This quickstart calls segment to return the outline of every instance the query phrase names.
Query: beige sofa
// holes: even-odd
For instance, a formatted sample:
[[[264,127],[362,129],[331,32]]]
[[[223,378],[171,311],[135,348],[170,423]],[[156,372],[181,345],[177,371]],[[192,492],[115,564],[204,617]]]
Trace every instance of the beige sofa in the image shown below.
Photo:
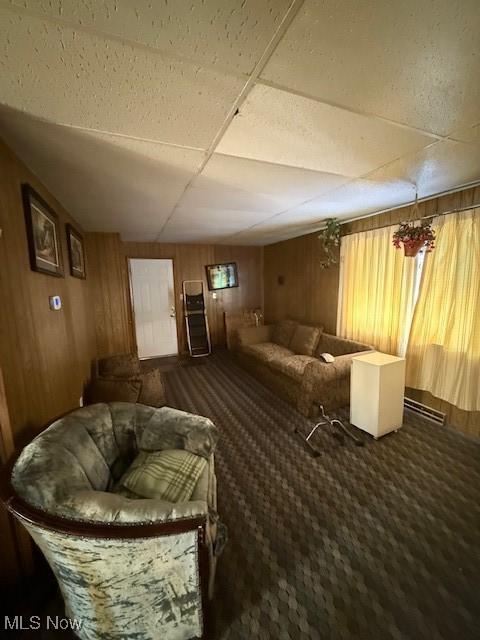
[[[244,328],[239,330],[239,347],[237,354],[241,365],[306,416],[314,415],[316,405],[320,403],[330,410],[349,404],[350,392],[350,371],[352,357],[360,352],[372,350],[371,346],[331,335],[323,332],[323,328],[303,325],[291,320],[285,320],[278,324]],[[319,355],[326,352],[334,356],[336,361],[329,363],[319,360]]]

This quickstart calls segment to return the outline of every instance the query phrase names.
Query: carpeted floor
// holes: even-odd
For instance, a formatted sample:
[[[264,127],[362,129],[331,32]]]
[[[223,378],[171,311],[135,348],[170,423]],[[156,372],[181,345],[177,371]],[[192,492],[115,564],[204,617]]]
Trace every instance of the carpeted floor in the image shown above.
[[[219,563],[216,591],[217,638],[224,640],[287,639],[467,639],[480,637],[480,443],[408,414],[403,429],[378,441],[361,434],[366,446],[356,448],[352,441],[342,447],[327,433],[319,433],[317,441],[325,453],[314,459],[293,431],[296,426],[306,430],[309,424],[289,406],[237,366],[227,353],[210,356],[205,366],[177,368],[167,373],[169,405],[210,417],[222,433],[216,457],[220,515],[229,528],[230,540]]]

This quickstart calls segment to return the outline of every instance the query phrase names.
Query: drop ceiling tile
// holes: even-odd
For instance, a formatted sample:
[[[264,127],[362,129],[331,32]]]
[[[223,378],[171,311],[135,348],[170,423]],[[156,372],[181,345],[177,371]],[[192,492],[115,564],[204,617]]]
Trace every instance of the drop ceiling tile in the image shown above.
[[[279,222],[285,221],[286,225],[292,219],[306,223],[310,220],[316,222],[328,217],[347,218],[382,210],[410,202],[414,199],[415,190],[413,185],[409,182],[400,180],[363,179],[356,180],[333,191],[275,218]]]
[[[416,154],[399,160],[383,168],[372,173],[369,177],[375,180],[389,180],[396,179],[408,181],[418,186],[418,197],[427,197],[480,180],[480,144],[473,144],[444,140]]]
[[[117,41],[104,40],[93,34],[57,25],[45,20],[15,14],[0,6],[0,21],[4,27],[0,34],[1,79],[0,86],[3,103],[55,122],[123,134],[196,148],[207,148],[220,128],[231,106],[243,87],[244,81],[217,70],[208,69],[192,63],[170,59],[160,54]]]
[[[240,189],[232,188],[225,188],[212,186],[207,188],[189,187],[181,199],[180,206],[185,209],[206,208],[225,210],[232,209],[236,210],[278,212],[288,207],[285,203],[272,195],[251,193]]]
[[[147,243],[151,242],[155,242],[158,234],[156,233],[153,234],[149,233],[139,233],[133,232],[131,233],[124,233],[120,234],[122,241],[126,242]]]
[[[134,172],[136,167],[135,159],[140,160],[140,168],[149,161],[156,164],[156,170],[160,169],[158,176],[161,181],[169,179],[177,181],[189,180],[198,171],[205,156],[205,152],[199,150],[131,138],[117,135],[88,132],[80,132],[86,134],[84,138],[103,142],[106,149],[109,148],[113,153],[115,150],[128,156],[131,163],[131,168]]]
[[[457,141],[468,142],[473,143],[480,144],[480,124],[479,124],[453,132],[449,137]]]
[[[202,224],[207,227],[212,226],[221,230],[233,227],[243,228],[267,219],[273,215],[270,212],[210,208],[208,207],[184,208],[181,206],[176,208],[169,222],[169,225],[197,225]]]
[[[377,119],[355,114],[293,94],[257,84],[248,96],[239,113],[232,121],[217,148],[217,152],[267,162],[282,164],[353,177],[362,175],[396,158],[430,144],[434,138]]]
[[[206,189],[219,189],[228,188],[239,189],[258,194],[269,195],[283,204],[284,209],[294,206],[339,186],[351,179],[344,176],[328,173],[308,170],[272,163],[258,161],[215,153],[211,157],[201,172],[193,182],[193,186]]]
[[[168,243],[181,243],[208,244],[227,243],[227,239],[231,236],[231,231],[223,234],[211,229],[207,229],[203,228],[173,228],[169,229],[165,228],[157,238],[157,242]]]
[[[171,2],[153,2],[149,0],[105,0],[101,2],[97,0],[29,0],[23,1],[13,0],[11,4],[68,22],[79,27],[92,29],[140,43],[148,47],[154,47],[169,53],[190,58],[201,64],[215,65],[238,72],[248,73],[252,71],[279,25],[290,4],[290,0],[256,0],[252,2],[227,2],[220,0],[199,1],[195,0],[175,0]]]
[[[308,233],[305,229],[305,225],[295,225],[273,224],[268,221],[251,229],[238,233],[229,240],[234,244],[242,244],[265,245],[270,244]]]
[[[159,232],[203,159],[203,152],[110,136],[94,134],[37,120],[28,115],[0,106],[0,134],[14,150],[87,231],[104,231],[150,233]]]
[[[480,14],[478,0],[439,0],[427,3],[410,0],[399,2],[345,0],[340,3],[336,0],[306,0],[264,69],[262,77],[269,81],[320,99],[378,115],[445,136],[456,128],[480,122]]]

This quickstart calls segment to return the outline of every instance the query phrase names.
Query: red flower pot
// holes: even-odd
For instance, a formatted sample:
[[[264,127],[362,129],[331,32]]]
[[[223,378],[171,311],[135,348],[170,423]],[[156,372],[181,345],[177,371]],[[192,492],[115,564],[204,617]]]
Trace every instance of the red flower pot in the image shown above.
[[[408,244],[404,244],[404,253],[405,257],[415,257],[423,246],[425,244],[424,240],[418,239],[420,240],[411,240]]]

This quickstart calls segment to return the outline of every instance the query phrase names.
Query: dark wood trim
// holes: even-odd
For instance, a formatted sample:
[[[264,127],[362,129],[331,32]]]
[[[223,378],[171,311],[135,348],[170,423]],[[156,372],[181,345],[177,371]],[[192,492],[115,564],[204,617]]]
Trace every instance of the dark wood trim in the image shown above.
[[[199,529],[199,543],[206,547],[206,530],[208,514],[164,522],[135,524],[123,523],[106,523],[71,519],[48,513],[31,505],[18,495],[10,481],[13,467],[21,452],[17,452],[0,470],[0,498],[9,512],[24,522],[50,530],[72,535],[82,535],[88,537],[115,538],[154,537],[158,535],[170,535]]]
[[[99,522],[72,520],[47,513],[30,505],[14,493],[4,501],[6,508],[15,516],[26,523],[50,530],[71,535],[79,535],[87,537],[110,538],[146,538],[161,535],[171,535],[195,530],[199,530],[199,540],[204,546],[206,521],[207,516],[201,516],[166,522],[137,524],[117,523],[108,524]]]

